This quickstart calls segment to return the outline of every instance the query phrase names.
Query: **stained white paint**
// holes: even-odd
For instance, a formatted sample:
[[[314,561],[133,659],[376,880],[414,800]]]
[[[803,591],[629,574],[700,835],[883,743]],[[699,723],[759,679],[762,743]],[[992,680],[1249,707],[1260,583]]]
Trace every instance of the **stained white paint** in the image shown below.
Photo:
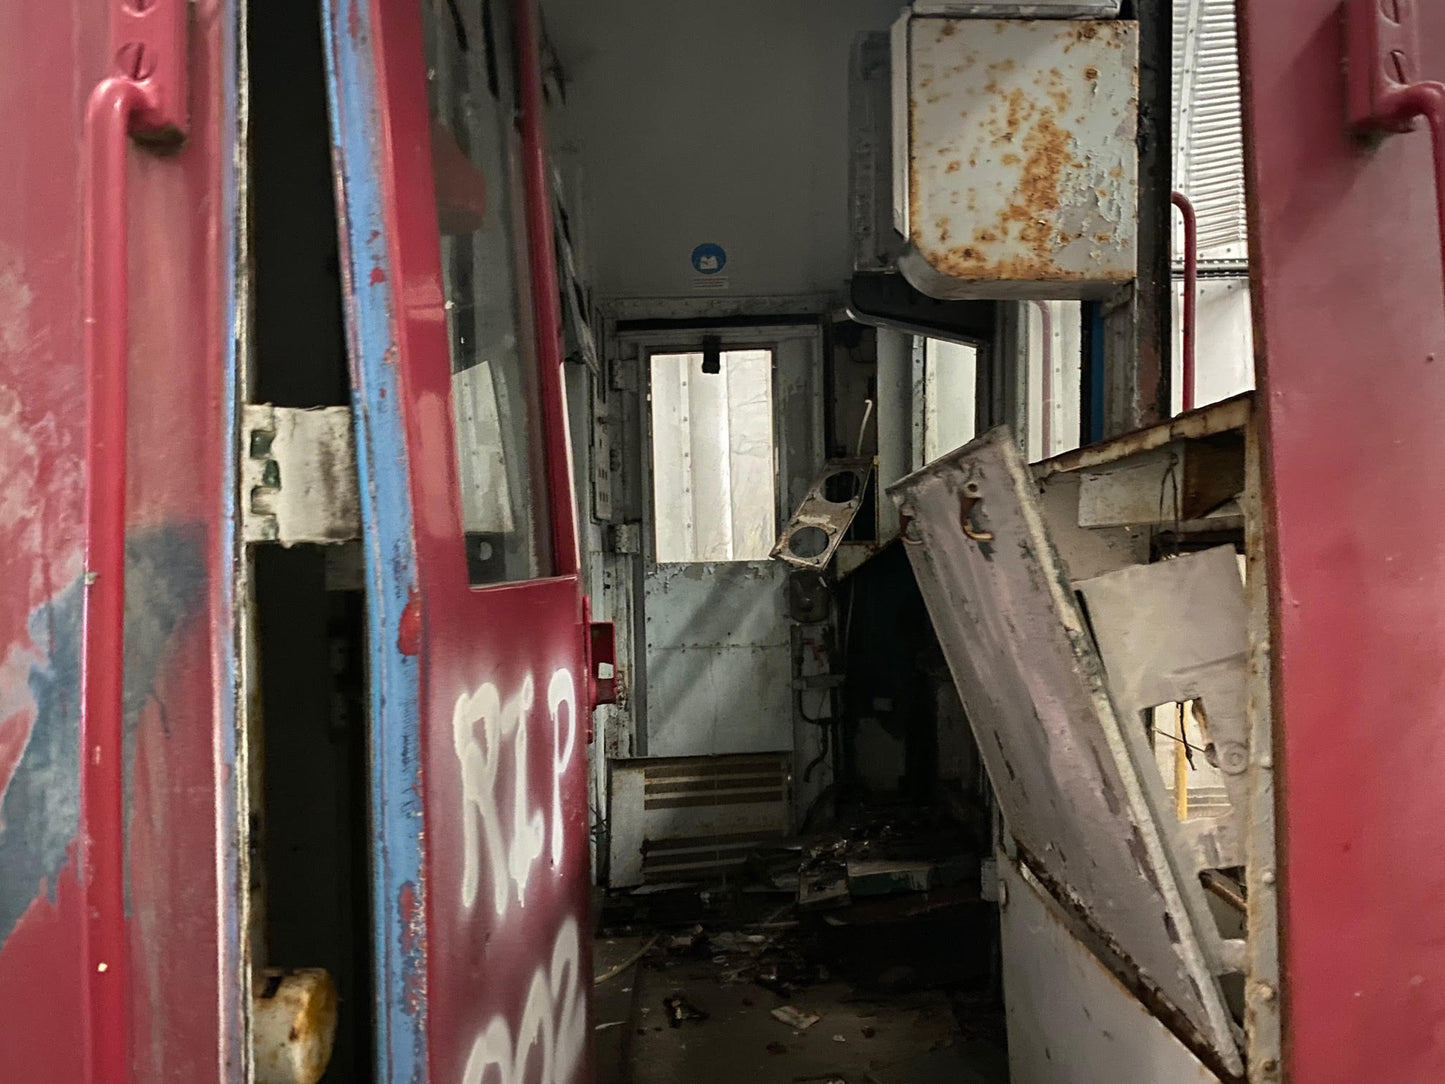
[[[576,685],[568,668],[557,668],[548,680],[546,708],[553,732],[553,774],[549,824],[546,807],[535,803],[529,783],[528,735],[536,697],[536,679],[529,673],[515,692],[504,701],[496,683],[485,682],[475,692],[457,697],[453,718],[454,745],[462,777],[463,872],[460,904],[469,911],[477,902],[483,866],[491,873],[492,903],[498,917],[505,915],[513,903],[523,907],[532,867],[545,851],[549,832],[552,863],[562,862],[565,844],[561,810],[563,777],[576,749]],[[502,764],[510,762],[510,771],[502,774]]]
[[[531,978],[520,1023],[515,1029],[502,1013],[493,1017],[474,1041],[463,1074],[463,1084],[483,1084],[485,1079],[501,1084],[569,1084],[578,1068],[587,1037],[586,1024],[586,996],[581,969],[579,931],[575,918],[567,916],[557,932],[549,965],[540,966]],[[537,1064],[541,1072],[528,1075],[528,1067]]]

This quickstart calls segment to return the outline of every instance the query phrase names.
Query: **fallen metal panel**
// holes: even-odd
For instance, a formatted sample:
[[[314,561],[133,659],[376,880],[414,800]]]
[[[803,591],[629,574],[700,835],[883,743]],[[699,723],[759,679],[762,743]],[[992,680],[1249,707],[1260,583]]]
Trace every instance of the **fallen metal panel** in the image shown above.
[[[1029,470],[1006,429],[997,429],[902,481],[889,490],[905,519],[909,556],[971,723],[1010,831],[1148,983],[1187,1018],[1232,1073],[1242,1069],[1226,1005],[1203,942],[1213,934],[1196,918],[1206,907],[1198,884],[1181,884],[1172,864],[1172,843],[1151,810],[1138,767],[1148,753],[1141,725],[1124,726],[1107,693],[1103,669],[1059,558],[1044,530]]]
[[[894,172],[907,178],[895,186],[907,198],[909,250],[898,262],[903,275],[919,290],[936,298],[1103,298],[1136,277],[1138,33],[1134,22],[912,18],[908,23],[907,113],[906,154],[894,160]]]
[[[1004,992],[1008,1032],[1011,1081],[1018,1084],[1216,1084],[1220,1081],[1122,985],[1076,936],[1060,908],[1005,855],[998,858]]]

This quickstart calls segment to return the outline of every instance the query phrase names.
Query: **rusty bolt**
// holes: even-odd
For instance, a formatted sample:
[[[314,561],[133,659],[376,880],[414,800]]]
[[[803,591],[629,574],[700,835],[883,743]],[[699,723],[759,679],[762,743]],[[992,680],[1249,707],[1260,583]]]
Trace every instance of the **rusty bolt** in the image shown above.
[[[154,50],[148,49],[143,42],[130,42],[121,46],[115,57],[117,67],[122,75],[137,81],[147,79],[153,73],[155,66],[155,57]]]

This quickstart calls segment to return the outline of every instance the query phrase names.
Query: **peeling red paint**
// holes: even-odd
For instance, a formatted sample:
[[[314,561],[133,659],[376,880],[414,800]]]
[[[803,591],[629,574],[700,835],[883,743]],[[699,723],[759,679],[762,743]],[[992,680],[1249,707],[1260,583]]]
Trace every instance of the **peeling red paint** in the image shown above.
[[[400,930],[399,935],[402,955],[405,962],[404,986],[405,1010],[409,1016],[421,1018],[426,1012],[426,932],[423,894],[410,880],[401,886],[397,900]]]
[[[414,584],[410,589],[408,600],[399,621],[397,649],[405,656],[413,657],[419,654],[421,637],[421,609],[419,595]]]
[[[387,276],[380,266],[373,266],[369,278],[370,285],[377,285],[386,281]]]

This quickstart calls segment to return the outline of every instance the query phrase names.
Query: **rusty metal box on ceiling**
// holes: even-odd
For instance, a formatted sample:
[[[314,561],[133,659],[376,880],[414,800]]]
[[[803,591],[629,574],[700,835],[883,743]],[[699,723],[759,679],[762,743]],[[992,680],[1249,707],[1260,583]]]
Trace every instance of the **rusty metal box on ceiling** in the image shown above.
[[[893,29],[894,226],[910,242],[898,262],[903,275],[921,292],[939,298],[1031,298],[1072,299],[1104,297],[1136,277],[1138,24],[1120,20],[1013,20],[924,17],[909,13]]]

